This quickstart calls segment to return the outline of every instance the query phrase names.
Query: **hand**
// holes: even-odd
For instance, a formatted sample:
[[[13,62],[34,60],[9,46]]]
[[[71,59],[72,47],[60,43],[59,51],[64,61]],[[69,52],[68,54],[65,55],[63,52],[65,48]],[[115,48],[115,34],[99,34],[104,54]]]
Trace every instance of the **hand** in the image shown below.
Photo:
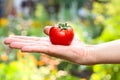
[[[90,47],[93,47],[91,46],[86,46],[82,44],[84,43],[81,43],[81,41],[75,38],[74,39],[72,43],[70,44],[72,45],[67,46],[59,45],[55,45],[51,44],[51,43],[48,37],[36,37],[20,36],[11,36],[13,37],[9,37],[5,39],[4,43],[8,45],[9,45],[10,49],[11,48],[21,49],[21,51],[26,52],[30,52],[45,53],[45,54],[59,58],[60,58],[70,61],[74,63],[81,64],[93,64],[95,63],[94,56],[93,57],[92,53],[90,53]],[[44,32],[48,35],[49,35],[49,31],[50,27],[46,27],[44,30]]]

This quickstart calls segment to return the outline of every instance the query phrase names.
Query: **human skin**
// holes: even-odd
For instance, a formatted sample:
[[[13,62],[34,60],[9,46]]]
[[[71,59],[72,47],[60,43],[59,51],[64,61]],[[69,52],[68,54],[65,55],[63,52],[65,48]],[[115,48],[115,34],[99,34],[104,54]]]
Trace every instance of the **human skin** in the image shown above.
[[[57,45],[51,44],[51,43],[48,37],[37,37],[21,36],[13,36],[6,38],[4,42],[5,44],[9,45],[10,48],[14,48],[19,49],[24,52],[35,52],[49,55],[55,57],[67,60],[74,63],[79,64],[85,65],[102,64],[107,64],[112,63],[110,64],[116,63],[120,63],[120,40],[110,41],[112,42],[103,43],[95,45],[87,45],[82,43],[79,39],[75,37],[70,45],[66,46],[62,45]],[[49,26],[45,27],[44,31],[48,36],[49,34],[50,26],[48,27]]]

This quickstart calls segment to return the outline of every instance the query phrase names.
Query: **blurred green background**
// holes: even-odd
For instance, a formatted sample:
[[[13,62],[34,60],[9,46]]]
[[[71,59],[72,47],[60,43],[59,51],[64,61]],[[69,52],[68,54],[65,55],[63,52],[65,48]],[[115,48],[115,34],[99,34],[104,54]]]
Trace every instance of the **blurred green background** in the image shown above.
[[[103,64],[87,66],[83,65],[78,65],[58,59],[42,54],[33,53],[29,54],[30,53],[24,53],[19,50],[13,49],[8,48],[3,42],[6,37],[13,35],[34,36],[36,36],[41,37],[46,36],[43,32],[43,28],[48,25],[51,25],[56,24],[62,22],[68,22],[73,27],[75,31],[75,35],[79,37],[81,41],[87,44],[97,44],[106,42],[118,39],[120,38],[120,9],[119,4],[120,6],[120,0],[0,0],[0,80],[120,80],[120,65],[118,64]]]

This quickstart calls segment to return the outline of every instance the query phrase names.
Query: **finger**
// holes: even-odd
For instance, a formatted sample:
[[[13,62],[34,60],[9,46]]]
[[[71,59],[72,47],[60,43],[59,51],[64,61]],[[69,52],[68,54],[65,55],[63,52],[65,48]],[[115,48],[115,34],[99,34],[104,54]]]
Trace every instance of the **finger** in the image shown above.
[[[13,42],[24,42],[29,43],[33,41],[48,41],[50,40],[46,37],[42,37],[38,39],[40,40],[36,39],[38,40],[30,39],[25,39],[17,38],[9,37],[11,38],[6,38],[4,41],[5,44],[9,44]]]
[[[9,37],[5,39],[4,42],[6,44],[10,44],[12,42],[16,42],[19,41],[17,42],[21,41],[21,39],[17,39]]]
[[[44,29],[44,33],[47,35],[49,35],[49,33],[51,26],[46,26]]]
[[[29,43],[21,42],[13,42],[9,45],[11,48],[15,48],[19,49],[25,46],[35,46],[33,45],[37,46],[42,45],[48,45],[52,43],[48,42],[36,42],[34,41]]]
[[[69,47],[57,45],[53,45],[51,46],[32,46],[34,47],[28,46],[24,46],[21,50],[21,51],[26,52],[31,52],[44,53],[50,56],[59,58],[64,59],[71,61],[75,60],[76,58],[77,60],[76,55],[77,54],[74,54],[71,52]],[[73,60],[73,58],[74,58],[74,59]]]
[[[34,52],[43,53],[47,53],[48,49],[46,46],[25,46],[23,47],[22,47],[21,51],[26,52]]]
[[[43,39],[47,40],[46,39],[46,37],[33,37],[29,36],[31,37],[27,36],[13,36],[10,38],[14,38],[26,40],[33,40],[37,41]]]
[[[69,47],[57,45],[48,45],[46,46],[25,46],[21,48],[21,51],[26,52],[31,52],[44,53],[51,56],[61,58],[65,58],[68,59],[66,58],[72,56],[68,53],[71,53],[69,51]],[[67,51],[69,52],[66,52]]]
[[[24,42],[29,43],[27,42],[32,42],[34,40],[25,40],[13,38],[6,38],[4,42],[5,44],[9,44],[13,42]]]

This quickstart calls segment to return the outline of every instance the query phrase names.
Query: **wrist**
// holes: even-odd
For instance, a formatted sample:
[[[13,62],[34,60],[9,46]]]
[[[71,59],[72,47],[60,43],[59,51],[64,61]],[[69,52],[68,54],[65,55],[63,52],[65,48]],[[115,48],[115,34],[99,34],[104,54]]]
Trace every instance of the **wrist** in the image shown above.
[[[91,65],[98,64],[99,62],[99,60],[97,56],[95,48],[93,46],[89,47],[86,48],[87,60],[88,58],[87,63]]]
[[[99,62],[97,58],[96,52],[94,51],[96,51],[94,47],[92,46],[86,46],[81,50],[83,50],[82,53],[83,53],[82,56],[81,55],[77,61],[78,64],[87,65],[92,65],[100,63]],[[81,51],[80,48],[79,50]]]

